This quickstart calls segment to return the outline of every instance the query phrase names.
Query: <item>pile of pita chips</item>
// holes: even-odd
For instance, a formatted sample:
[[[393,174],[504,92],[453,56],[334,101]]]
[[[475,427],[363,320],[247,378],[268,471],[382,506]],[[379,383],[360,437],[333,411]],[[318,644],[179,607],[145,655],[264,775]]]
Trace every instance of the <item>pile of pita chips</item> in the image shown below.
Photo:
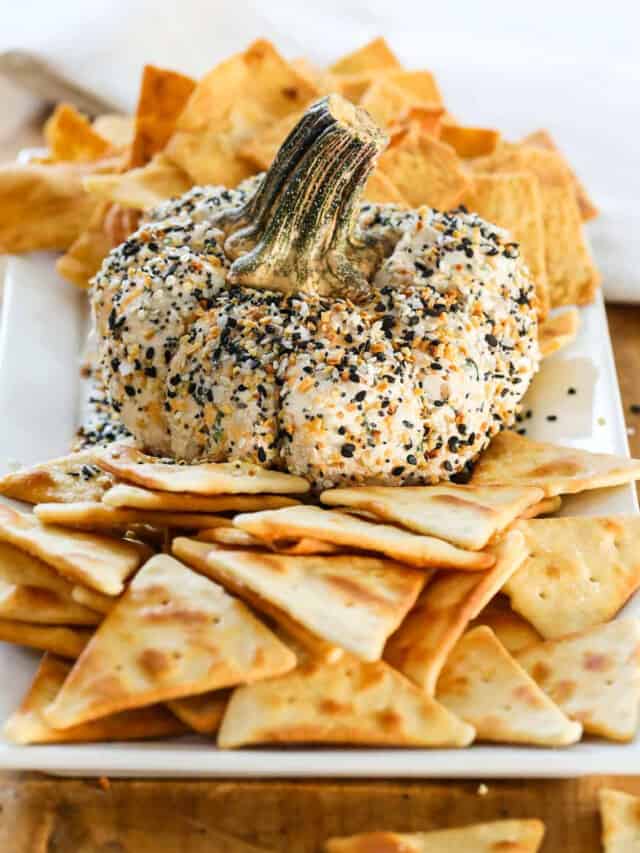
[[[640,797],[633,796],[625,792],[602,788],[599,792],[600,812],[602,823],[602,840],[604,853],[638,853],[640,849]]]

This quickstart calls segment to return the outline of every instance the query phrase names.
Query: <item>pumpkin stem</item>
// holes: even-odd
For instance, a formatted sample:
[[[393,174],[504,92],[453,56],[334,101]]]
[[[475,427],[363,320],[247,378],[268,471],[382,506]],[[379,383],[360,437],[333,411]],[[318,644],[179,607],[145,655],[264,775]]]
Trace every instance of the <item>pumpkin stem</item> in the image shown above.
[[[375,261],[373,250],[355,240],[353,230],[359,199],[366,181],[387,141],[386,137],[365,112],[338,95],[331,95],[313,104],[286,139],[257,191],[245,206],[231,211],[218,224],[228,232],[224,250],[234,261],[228,275],[229,284],[292,292],[337,293],[354,298],[366,284],[366,273]]]

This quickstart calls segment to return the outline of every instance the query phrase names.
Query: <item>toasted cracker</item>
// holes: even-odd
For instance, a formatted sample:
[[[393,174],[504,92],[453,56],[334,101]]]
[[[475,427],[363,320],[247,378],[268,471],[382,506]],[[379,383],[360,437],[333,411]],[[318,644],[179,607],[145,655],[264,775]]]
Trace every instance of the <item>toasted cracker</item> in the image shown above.
[[[416,833],[372,832],[345,837],[330,838],[325,844],[325,853],[496,853],[500,851],[516,853],[537,853],[543,840],[545,827],[541,821],[534,819],[523,820],[508,819],[492,822],[474,824],[464,827]]]
[[[329,70],[335,74],[360,74],[375,71],[379,71],[401,69],[401,64],[383,37],[378,37],[352,52],[342,57],[331,65]]]
[[[308,505],[301,505],[279,510],[241,514],[234,518],[233,524],[264,540],[273,540],[310,537],[338,545],[378,552],[394,560],[398,560],[419,568],[456,568],[472,570],[481,570],[492,565],[493,557],[482,552],[464,551],[439,539],[421,535],[386,524],[375,524],[349,514]]]
[[[152,706],[107,716],[101,719],[62,730],[54,729],[45,719],[43,711],[56,697],[71,669],[70,664],[47,653],[42,660],[32,683],[19,708],[9,717],[4,727],[4,734],[10,741],[20,744],[47,743],[120,741],[172,736],[184,733],[185,727],[174,715],[160,706]]]
[[[149,490],[119,482],[103,495],[103,503],[113,507],[127,507],[157,512],[214,513],[233,511],[242,512],[272,509],[295,505],[298,503],[295,499],[273,495],[257,495],[227,494],[207,496],[184,493],[175,493]]]
[[[640,797],[634,796],[624,792],[611,789],[601,788],[599,792],[599,801],[602,824],[602,840],[604,853],[640,853]]]
[[[573,342],[577,336],[580,326],[580,320],[579,309],[571,308],[547,319],[539,325],[539,344],[542,357],[546,358]]]
[[[57,593],[61,598],[72,599],[73,584],[60,575],[54,568],[28,553],[5,542],[0,542],[0,580],[6,584],[26,585],[32,587],[37,587]]]
[[[0,504],[0,541],[7,542],[52,566],[66,578],[109,595],[117,595],[123,590],[124,581],[142,564],[143,556],[139,544],[98,535],[71,531],[41,524],[35,516],[19,513],[7,506]]]
[[[239,147],[238,152],[241,157],[248,161],[261,171],[266,171],[270,166],[282,144],[301,118],[304,112],[300,111],[285,116],[279,120],[264,127],[248,139]]]
[[[385,77],[397,87],[405,91],[415,100],[434,106],[442,106],[443,99],[434,76],[429,70],[396,70],[385,71]]]
[[[342,550],[337,546],[322,541],[309,538],[304,538],[296,540],[283,540],[266,543],[262,540],[239,528],[233,527],[220,527],[209,530],[200,531],[196,537],[200,541],[213,543],[228,547],[257,547],[262,548],[269,547],[278,553],[298,555],[306,555],[332,553],[338,553]]]
[[[4,619],[51,625],[81,625],[88,626],[98,624],[102,618],[99,614],[49,589],[21,584],[17,586],[0,580],[0,619]]]
[[[218,731],[228,703],[231,691],[223,689],[172,700],[167,703],[172,713],[193,730],[201,734],[211,736]]]
[[[527,508],[538,502],[544,494],[538,488],[517,488],[493,486],[489,488],[444,484],[436,486],[416,487],[383,487],[369,486],[333,489],[323,492],[320,497],[322,503],[335,507],[346,507],[366,510],[384,521],[395,523],[421,534],[434,536],[464,548],[475,550],[483,549],[492,537],[509,525]]]
[[[524,538],[519,531],[510,531],[494,548],[496,563],[492,569],[478,574],[460,572],[439,574],[425,589],[411,612],[387,643],[384,652],[385,659],[430,694],[434,693],[438,677],[446,659],[468,625],[500,590],[508,578],[519,568],[526,556]]]
[[[193,184],[192,179],[177,165],[168,159],[164,153],[159,153],[145,166],[127,171],[121,174],[93,175],[86,177],[83,181],[83,187],[93,204],[96,199],[115,203],[125,208],[132,208],[136,210],[150,210],[169,198],[183,195]]]
[[[54,161],[88,162],[98,160],[108,155],[112,149],[109,142],[99,134],[86,117],[81,114],[71,105],[64,103],[59,103],[53,113],[47,121],[44,127],[44,134],[49,154]]]
[[[483,609],[477,617],[469,623],[469,630],[482,625],[488,626],[510,654],[514,654],[541,641],[541,636],[537,630],[519,614],[512,610],[507,596],[497,594]]]
[[[412,207],[418,207],[425,204],[444,211],[453,208],[461,201],[469,182],[455,151],[450,147],[417,128],[413,128],[396,144],[383,153],[379,160],[379,168],[385,172]]]
[[[93,590],[84,587],[80,585],[76,585],[72,587],[71,594],[72,599],[79,604],[83,605],[98,613],[107,614],[118,601],[117,597],[104,595]]]
[[[376,123],[383,128],[389,128],[403,116],[412,106],[419,105],[420,101],[405,90],[397,86],[386,77],[378,77],[367,87],[358,104],[366,110]]]
[[[476,174],[463,199],[465,205],[485,219],[508,230],[519,244],[522,255],[534,279],[540,316],[545,318],[549,309],[550,299],[546,266],[543,203],[539,180],[536,175],[524,172],[493,174]]]
[[[442,127],[440,137],[442,141],[452,146],[458,155],[463,158],[471,158],[488,155],[494,152],[500,141],[501,136],[499,131],[494,129],[444,123]]]
[[[395,204],[402,207],[409,207],[408,202],[393,182],[390,177],[380,170],[376,168],[370,176],[365,186],[363,194],[363,199],[370,202],[380,204]]]
[[[211,546],[207,552],[203,543],[178,538],[173,541],[173,553],[189,562],[196,560],[199,569],[260,609],[267,603],[266,611],[278,619],[279,613],[328,643],[344,648],[367,660],[374,660],[380,657],[386,639],[398,626],[415,601],[425,582],[424,574],[394,562],[369,556],[341,555],[294,556],[252,551],[230,551]]]
[[[65,627],[37,624],[0,619],[0,641],[33,648],[54,653],[63,657],[74,659],[78,657],[92,636],[93,631],[78,627]]]
[[[474,738],[473,728],[463,723],[434,700],[423,693],[382,661],[364,662],[349,655],[332,664],[310,660],[285,676],[236,689],[232,695],[219,731],[218,744],[221,748],[232,748],[253,743],[337,743],[400,746],[467,746]]]
[[[106,113],[96,117],[92,123],[94,131],[109,142],[115,149],[124,149],[131,145],[135,129],[134,124],[134,119],[132,116],[115,113]]]
[[[121,445],[113,445],[104,449],[96,455],[96,462],[104,469],[127,481],[146,488],[162,491],[210,495],[249,494],[295,494],[309,492],[309,483],[301,477],[262,468],[257,465],[239,462],[180,465],[157,461],[132,447]]]
[[[618,619],[612,622],[556,640],[546,641],[527,648],[516,655],[518,661],[567,716],[580,722],[586,732],[622,742],[632,740],[637,732],[640,710],[640,622],[636,619]]]
[[[54,524],[81,530],[98,531],[125,531],[140,525],[149,525],[156,528],[204,529],[229,525],[229,520],[223,516],[206,513],[194,513],[173,511],[159,512],[131,508],[110,506],[104,503],[87,501],[67,504],[40,504],[35,507],[35,515],[45,524]]]
[[[526,519],[549,515],[556,513],[561,507],[562,503],[562,499],[559,495],[552,497],[547,497],[527,508],[520,516],[521,519],[526,520]]]
[[[582,736],[581,724],[570,721],[508,652],[488,626],[480,626],[464,634],[447,659],[438,680],[436,694],[437,699],[454,713],[475,727],[478,739],[493,742],[518,743],[542,746],[564,746],[576,743]]]
[[[33,504],[48,502],[66,502],[90,500],[100,500],[102,496],[112,484],[112,477],[93,465],[94,450],[84,450],[6,474],[0,480],[0,493],[7,497]]]
[[[584,450],[535,441],[511,431],[504,431],[495,436],[488,448],[481,456],[472,476],[471,485],[532,485],[543,489],[547,497],[577,493],[585,490],[625,484],[640,479],[640,461],[614,455],[593,453]]]
[[[504,591],[509,597],[513,608],[534,625],[545,639],[557,639],[569,633],[585,630],[613,618],[640,585],[640,515],[605,517],[580,516],[529,520],[517,524],[527,543],[529,556],[518,571],[505,584]]]
[[[113,713],[283,673],[295,666],[296,656],[255,618],[244,604],[226,594],[222,588],[167,555],[156,555],[137,574],[116,606],[110,611],[81,655],[58,695],[45,714],[47,721],[56,728],[65,728]]]

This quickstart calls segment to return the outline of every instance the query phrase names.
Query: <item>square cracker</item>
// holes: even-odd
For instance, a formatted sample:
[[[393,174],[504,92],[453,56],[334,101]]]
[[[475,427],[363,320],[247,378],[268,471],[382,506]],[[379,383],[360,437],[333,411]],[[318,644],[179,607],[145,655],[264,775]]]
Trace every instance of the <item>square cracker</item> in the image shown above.
[[[96,463],[106,470],[124,480],[146,488],[172,492],[183,492],[204,495],[280,493],[304,493],[310,490],[309,483],[301,477],[262,468],[256,465],[240,462],[182,465],[159,461],[129,446],[123,445],[113,445],[96,454]]]
[[[119,741],[172,736],[184,733],[185,727],[174,715],[160,706],[151,706],[107,716],[97,720],[62,730],[54,729],[46,720],[43,713],[46,707],[54,700],[71,670],[70,664],[47,653],[42,659],[33,681],[19,708],[9,717],[4,727],[4,733],[9,740],[17,744]]]
[[[107,616],[79,658],[60,691],[45,713],[46,721],[55,727],[63,729],[117,712],[280,674],[292,668],[296,662],[295,655],[239,601],[226,594],[222,588],[167,555],[155,555],[138,573],[120,600]]]
[[[219,731],[218,744],[221,748],[233,748],[254,743],[336,743],[399,746],[466,746],[473,740],[474,729],[451,714],[382,661],[366,662],[346,655],[335,663],[306,661],[292,672],[282,677],[236,689],[232,695]]]
[[[478,740],[505,743],[517,743],[541,746],[567,746],[578,741],[582,734],[582,725],[568,719],[556,705],[507,651],[488,626],[480,626],[468,632],[461,638],[447,659],[437,682],[436,697],[447,708],[475,727]]]
[[[633,796],[625,792],[602,788],[599,792],[600,812],[602,823],[602,839],[604,853],[640,853],[640,797]]]
[[[7,474],[0,479],[0,495],[33,504],[48,502],[60,502],[64,503],[73,501],[100,500],[105,492],[113,483],[112,477],[93,464],[94,450],[83,450]]]
[[[538,502],[544,496],[541,489],[526,487],[493,486],[489,488],[445,484],[434,486],[377,487],[373,486],[334,489],[323,492],[320,497],[322,503],[335,507],[346,507],[365,510],[384,521],[395,523],[420,534],[438,537],[460,547],[475,550],[483,549],[492,537],[509,525],[528,507]]]
[[[519,568],[527,554],[522,533],[511,530],[495,548],[496,562],[493,568],[482,573],[441,572],[425,589],[411,612],[387,643],[384,652],[385,659],[431,695],[435,692],[438,676],[449,654],[464,632],[469,622],[474,619],[499,591],[509,577]]]
[[[640,479],[640,461],[609,454],[592,453],[588,451],[535,441],[511,431],[503,431],[493,438],[487,450],[482,453],[472,476],[471,485],[531,485],[543,489],[547,497],[565,494],[574,494],[585,490],[625,484]]]
[[[160,512],[169,511],[213,513],[234,511],[241,512],[275,509],[298,504],[295,499],[276,495],[213,495],[213,496],[155,491],[122,483],[118,483],[105,493],[102,500],[106,505],[114,507],[126,507]]]
[[[490,567],[494,561],[493,555],[482,552],[465,551],[439,539],[414,533],[392,525],[373,523],[350,514],[308,505],[302,505],[279,510],[240,514],[233,519],[234,525],[264,540],[273,540],[309,537],[342,546],[378,552],[392,559],[420,568],[457,568],[475,571]]]
[[[140,525],[148,525],[155,528],[205,529],[229,525],[229,520],[223,516],[203,512],[153,511],[124,507],[113,507],[101,502],[86,501],[66,504],[45,503],[35,506],[35,515],[43,524],[60,526],[89,531],[125,531]]]
[[[51,652],[62,657],[74,659],[78,657],[94,632],[85,628],[53,626],[0,619],[0,641]]]
[[[518,528],[525,538],[529,556],[517,572],[505,583],[504,591],[510,598],[511,606],[536,628],[545,639],[557,639],[569,633],[585,630],[613,618],[640,585],[640,515],[603,517],[579,516],[520,521]]]
[[[622,742],[632,740],[637,732],[640,709],[640,621],[636,619],[618,619],[609,623],[569,636],[536,644],[520,651],[516,656],[518,661],[566,715],[582,724],[586,732]]]

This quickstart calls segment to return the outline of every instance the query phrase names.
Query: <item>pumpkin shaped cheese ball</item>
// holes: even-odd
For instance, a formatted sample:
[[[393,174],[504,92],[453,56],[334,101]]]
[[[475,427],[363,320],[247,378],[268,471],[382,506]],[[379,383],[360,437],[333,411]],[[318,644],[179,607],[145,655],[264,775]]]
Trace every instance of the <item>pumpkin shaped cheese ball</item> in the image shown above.
[[[152,212],[146,223],[107,257],[91,288],[101,364],[114,409],[142,447],[152,453],[186,461],[244,459],[307,477],[319,489],[351,483],[417,484],[464,478],[472,461],[498,431],[513,424],[517,407],[539,365],[535,286],[508,233],[466,211],[406,210],[361,202],[361,191],[387,140],[366,113],[335,94],[313,104],[283,144],[269,171],[233,190],[217,187],[196,188]]]

